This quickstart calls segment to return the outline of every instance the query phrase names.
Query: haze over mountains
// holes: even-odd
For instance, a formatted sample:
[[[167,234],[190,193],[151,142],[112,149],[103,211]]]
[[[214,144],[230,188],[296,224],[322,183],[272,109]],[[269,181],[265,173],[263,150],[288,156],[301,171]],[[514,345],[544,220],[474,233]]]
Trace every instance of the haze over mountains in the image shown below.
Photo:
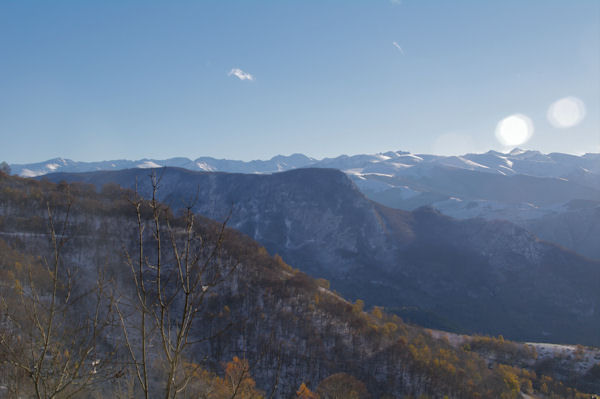
[[[597,184],[597,176],[600,172],[600,154],[589,153],[581,156],[559,153],[543,154],[537,151],[529,151],[516,148],[507,154],[493,151],[481,154],[467,154],[460,156],[446,156],[423,154],[413,154],[401,151],[392,151],[376,154],[362,154],[351,156],[343,155],[333,158],[326,158],[319,160],[300,154],[285,156],[279,155],[267,160],[242,161],[201,157],[194,160],[183,158],[128,160],[114,160],[94,162],[83,162],[60,158],[52,159],[44,162],[24,164],[10,164],[13,173],[25,177],[32,177],[54,172],[82,172],[98,170],[115,170],[131,168],[146,168],[166,166],[180,167],[192,170],[233,172],[240,173],[271,173],[304,167],[316,167],[340,169],[352,175],[387,174],[400,174],[410,168],[414,174],[418,170],[430,168],[434,166],[444,166],[504,175],[522,174],[539,177],[565,178],[570,175],[585,185]]]
[[[122,160],[95,162],[79,162],[59,158],[34,164],[11,165],[13,173],[26,177],[38,176],[55,172],[85,172],[99,170],[118,170],[132,168],[178,167],[198,171],[213,171],[255,174],[266,174],[306,167],[333,168],[344,171],[367,197],[389,207],[406,210],[413,210],[426,205],[432,206],[447,215],[458,218],[482,217],[486,219],[505,219],[518,224],[541,238],[557,243],[585,256],[600,259],[600,195],[600,154],[587,154],[580,156],[559,153],[543,154],[539,152],[515,149],[508,154],[492,151],[482,154],[468,154],[461,156],[443,156],[419,154],[398,151],[369,155],[341,156],[319,160],[300,154],[274,157],[267,161],[252,161],[248,162],[201,157],[195,160],[184,158],[173,158],[165,160],[143,159],[138,161]]]
[[[112,182],[129,189],[136,187],[147,198],[151,195],[150,172],[160,176],[159,199],[177,210],[193,203],[193,211],[215,220],[225,220],[231,211],[230,226],[246,234],[311,276],[331,279],[332,287],[351,299],[363,299],[370,305],[381,305],[421,325],[449,330],[503,335],[518,340],[599,344],[600,265],[600,154],[572,155],[556,153],[548,154],[516,149],[507,154],[493,152],[450,157],[399,152],[349,156],[318,160],[299,154],[275,157],[268,161],[242,162],[209,158],[129,161],[81,162],[60,159],[37,164],[11,166],[14,173],[51,180],[93,183],[99,190]]]
[[[311,275],[331,279],[332,287],[351,299],[362,298],[370,305],[381,305],[422,324],[439,328],[504,335],[514,339],[559,342],[573,342],[600,345],[600,313],[600,262],[590,260],[555,245],[541,241],[528,231],[509,222],[478,219],[456,220],[427,207],[410,212],[385,207],[365,197],[345,174],[333,169],[304,169],[272,174],[239,174],[191,171],[179,168],[166,168],[153,171],[160,177],[159,199],[177,210],[193,203],[193,211],[215,220],[224,220],[232,210],[229,225],[249,235],[290,264]],[[140,194],[147,197],[152,193],[148,170],[129,169],[120,171],[50,174],[44,177],[53,181],[81,182],[92,183],[101,189],[111,182],[126,188],[138,187]]]

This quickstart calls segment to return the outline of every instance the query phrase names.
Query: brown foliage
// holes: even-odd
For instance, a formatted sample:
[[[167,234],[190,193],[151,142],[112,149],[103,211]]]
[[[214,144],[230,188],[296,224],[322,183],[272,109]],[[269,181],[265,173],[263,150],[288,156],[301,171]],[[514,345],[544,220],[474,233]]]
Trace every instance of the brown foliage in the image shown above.
[[[318,399],[318,398],[317,394],[312,392],[306,385],[305,383],[302,383],[296,393],[298,399]]]
[[[317,388],[317,393],[320,399],[368,399],[370,396],[363,382],[348,374],[344,373],[337,373],[328,377],[322,381]]]

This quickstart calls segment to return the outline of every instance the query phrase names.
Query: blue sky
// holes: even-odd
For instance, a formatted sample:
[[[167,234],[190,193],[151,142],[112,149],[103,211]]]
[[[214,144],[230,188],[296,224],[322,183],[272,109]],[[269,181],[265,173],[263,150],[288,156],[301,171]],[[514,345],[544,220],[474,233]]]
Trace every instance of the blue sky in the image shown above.
[[[3,0],[0,5],[0,158],[14,164],[39,161],[58,156],[80,160],[128,159],[209,156],[248,160],[298,152],[317,157],[399,150],[421,153],[460,153],[507,149],[496,140],[495,129],[500,120],[514,114],[528,115],[535,129],[531,139],[520,146],[545,152],[600,152],[600,2],[594,0],[564,1],[545,0],[463,1],[404,0],[398,1],[19,1]],[[547,118],[549,104],[571,95],[585,103],[585,117],[575,127],[555,128]],[[236,67],[254,79],[241,79],[229,73]]]

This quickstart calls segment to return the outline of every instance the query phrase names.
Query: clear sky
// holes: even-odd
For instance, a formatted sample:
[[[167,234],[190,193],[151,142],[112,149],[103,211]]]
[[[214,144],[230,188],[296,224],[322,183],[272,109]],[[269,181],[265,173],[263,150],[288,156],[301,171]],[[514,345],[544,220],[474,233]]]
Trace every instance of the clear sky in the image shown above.
[[[600,0],[492,0],[270,1],[58,1],[1,0],[0,13],[0,160],[16,163],[40,161],[59,156],[79,160],[129,159],[209,156],[248,160],[298,152],[317,157],[396,150],[445,154],[507,149],[494,135],[500,120],[519,113],[528,116],[535,131],[522,148],[573,153],[600,152]],[[548,108],[554,101],[571,96],[585,105],[574,126],[557,128],[547,117]]]

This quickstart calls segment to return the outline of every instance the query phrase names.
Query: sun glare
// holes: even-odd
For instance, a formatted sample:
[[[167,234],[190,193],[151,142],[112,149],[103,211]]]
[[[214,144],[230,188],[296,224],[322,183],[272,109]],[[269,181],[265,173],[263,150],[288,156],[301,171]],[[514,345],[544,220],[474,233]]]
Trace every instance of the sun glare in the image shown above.
[[[547,114],[547,118],[552,125],[557,128],[567,128],[575,126],[581,122],[585,116],[585,105],[582,100],[578,99],[579,98],[569,96],[558,100],[550,105]]]
[[[521,114],[514,114],[503,119],[499,122],[496,128],[496,136],[500,143],[506,146],[515,146],[523,144],[529,140],[533,133],[533,124],[530,118]]]

